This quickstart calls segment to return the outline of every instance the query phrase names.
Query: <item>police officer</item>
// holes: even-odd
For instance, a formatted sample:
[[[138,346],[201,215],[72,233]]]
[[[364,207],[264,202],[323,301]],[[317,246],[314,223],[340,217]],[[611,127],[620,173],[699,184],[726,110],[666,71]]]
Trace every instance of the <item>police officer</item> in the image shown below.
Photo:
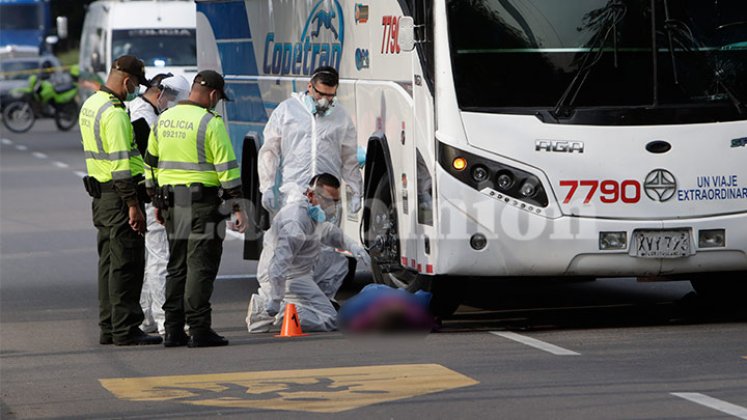
[[[144,317],[139,302],[143,279],[145,218],[143,212],[144,191],[138,198],[138,184],[143,182],[143,160],[135,145],[131,123],[123,102],[136,96],[140,85],[146,85],[143,62],[133,56],[122,56],[115,60],[104,87],[86,100],[81,109],[79,122],[88,175],[84,180],[88,193],[93,197],[92,211],[94,224],[98,231],[98,250],[99,256],[98,273],[100,343],[122,345],[145,344],[160,344],[161,337],[147,335],[138,328]]]
[[[152,189],[158,210],[156,215],[160,222],[165,222],[169,240],[170,259],[167,266],[165,310],[165,347],[185,346],[202,347],[228,345],[228,340],[211,330],[211,309],[210,300],[222,253],[222,242],[225,229],[225,213],[220,211],[221,200],[219,190],[236,217],[235,228],[243,233],[247,225],[247,217],[241,206],[242,191],[239,168],[223,120],[214,110],[220,99],[228,99],[224,91],[224,80],[216,71],[206,70],[198,73],[193,82],[189,98],[161,114],[150,136],[145,160],[147,184]],[[184,333],[185,321],[189,327],[190,337]]]

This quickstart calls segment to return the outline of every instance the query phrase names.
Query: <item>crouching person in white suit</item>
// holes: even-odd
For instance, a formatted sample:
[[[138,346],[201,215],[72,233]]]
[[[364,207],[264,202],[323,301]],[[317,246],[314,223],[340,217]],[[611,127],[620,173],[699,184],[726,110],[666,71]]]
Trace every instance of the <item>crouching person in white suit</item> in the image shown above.
[[[326,173],[313,177],[305,194],[296,184],[285,184],[281,190],[286,198],[285,203],[273,220],[271,227],[264,235],[264,246],[259,262],[257,272],[260,287],[257,294],[252,295],[246,320],[249,332],[267,332],[279,329],[283,319],[285,305],[289,303],[295,304],[302,329],[306,331],[332,331],[336,329],[337,313],[329,299],[314,280],[313,269],[323,245],[349,250],[366,265],[370,264],[369,256],[362,247],[343,234],[340,228],[326,220],[336,214],[340,198],[340,182],[335,176]]]

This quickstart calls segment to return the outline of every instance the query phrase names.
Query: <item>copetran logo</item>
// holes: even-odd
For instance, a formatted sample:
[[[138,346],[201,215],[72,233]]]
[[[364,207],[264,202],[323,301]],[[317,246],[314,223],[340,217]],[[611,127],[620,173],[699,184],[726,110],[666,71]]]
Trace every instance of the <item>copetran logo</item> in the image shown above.
[[[339,70],[344,42],[344,18],[343,10],[338,0],[319,0],[313,6],[305,24],[299,40],[295,42],[285,42],[277,40],[274,32],[270,32],[266,35],[263,62],[263,70],[265,74],[282,75],[310,75],[313,70],[320,66],[331,66]]]

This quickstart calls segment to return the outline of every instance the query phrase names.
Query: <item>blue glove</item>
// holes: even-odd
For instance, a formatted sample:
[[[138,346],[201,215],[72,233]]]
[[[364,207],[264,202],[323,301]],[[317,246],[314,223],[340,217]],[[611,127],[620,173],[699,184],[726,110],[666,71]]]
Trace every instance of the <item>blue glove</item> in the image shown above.
[[[357,159],[358,163],[361,168],[365,166],[366,160],[366,151],[363,147],[359,146],[358,145],[357,154]]]
[[[355,214],[360,210],[361,206],[361,197],[357,195],[353,195],[348,203],[348,212],[351,214]]]
[[[262,193],[262,197],[261,202],[262,206],[268,211],[272,211],[276,208],[275,203],[275,195],[273,189],[269,189]]]

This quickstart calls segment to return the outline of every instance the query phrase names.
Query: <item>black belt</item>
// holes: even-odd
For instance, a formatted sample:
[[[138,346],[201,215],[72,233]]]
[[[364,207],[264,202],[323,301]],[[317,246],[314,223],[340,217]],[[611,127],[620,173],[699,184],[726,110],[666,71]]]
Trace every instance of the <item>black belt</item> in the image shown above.
[[[115,192],[114,186],[114,182],[115,181],[111,180],[110,181],[102,183],[100,183],[100,187],[102,192]],[[138,175],[132,178],[133,183],[137,186],[145,179],[143,175]]]
[[[174,205],[184,206],[194,202],[211,202],[219,199],[220,187],[214,186],[205,186],[199,183],[188,185],[168,185],[164,187],[168,190],[169,196],[174,198],[170,202]]]
[[[112,181],[107,181],[109,182],[101,183],[100,184],[100,188],[102,192],[114,192],[114,182]]]

